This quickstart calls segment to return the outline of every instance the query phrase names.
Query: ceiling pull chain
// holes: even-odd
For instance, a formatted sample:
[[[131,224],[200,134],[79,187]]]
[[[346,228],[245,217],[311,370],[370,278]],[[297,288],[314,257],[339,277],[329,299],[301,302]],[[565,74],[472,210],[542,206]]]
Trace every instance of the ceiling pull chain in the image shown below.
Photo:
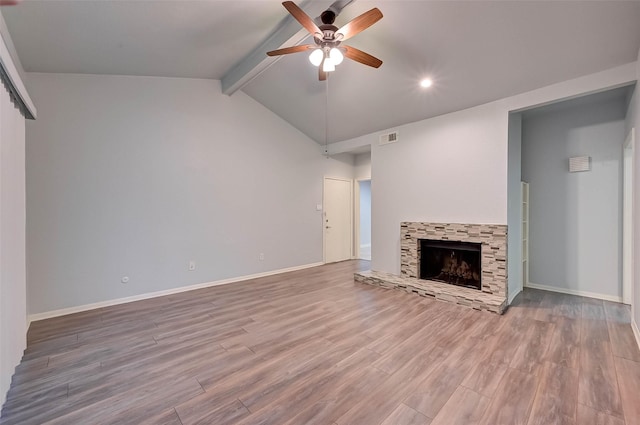
[[[327,159],[329,158],[328,149],[328,142],[329,120],[329,75],[328,73],[325,82],[325,142],[325,146],[324,153]]]

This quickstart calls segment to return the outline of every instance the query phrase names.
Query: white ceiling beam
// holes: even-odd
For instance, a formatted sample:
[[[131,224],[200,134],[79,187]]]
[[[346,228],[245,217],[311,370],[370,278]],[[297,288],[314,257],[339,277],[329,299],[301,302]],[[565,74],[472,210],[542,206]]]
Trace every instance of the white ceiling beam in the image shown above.
[[[229,70],[221,79],[221,89],[224,94],[230,95],[243,87],[283,56],[267,57],[266,52],[282,48],[301,44],[310,34],[291,16],[287,15],[271,35]],[[321,12],[330,7],[339,14],[343,7],[356,0],[340,0],[333,2],[328,1],[306,0],[298,4],[311,18],[319,16]],[[284,7],[282,13],[286,13]]]

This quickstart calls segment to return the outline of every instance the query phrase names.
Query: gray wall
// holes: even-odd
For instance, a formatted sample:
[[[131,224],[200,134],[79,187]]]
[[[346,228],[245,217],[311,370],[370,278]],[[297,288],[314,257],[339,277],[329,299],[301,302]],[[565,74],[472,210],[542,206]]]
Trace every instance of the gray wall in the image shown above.
[[[594,102],[574,101],[524,114],[522,126],[522,175],[524,180],[530,183],[530,283],[613,297],[621,297],[621,235],[622,199],[621,194],[622,146],[624,139],[626,105],[623,98],[605,99]],[[568,173],[568,158],[581,155],[592,156],[592,168],[590,172]]]
[[[360,195],[360,246],[371,246],[371,180],[359,181]]]
[[[89,304],[195,284],[314,263],[322,261],[322,222],[316,205],[322,202],[323,175],[353,178],[353,155],[344,161],[324,158],[317,144],[240,91],[230,98],[221,94],[218,81],[160,78],[56,74],[29,74],[29,89],[39,112],[38,120],[27,124],[27,253],[29,310],[31,314]],[[187,271],[190,259],[196,262],[196,271]],[[131,278],[128,284],[120,283],[123,276]],[[259,260],[259,253],[265,253],[264,261]]]

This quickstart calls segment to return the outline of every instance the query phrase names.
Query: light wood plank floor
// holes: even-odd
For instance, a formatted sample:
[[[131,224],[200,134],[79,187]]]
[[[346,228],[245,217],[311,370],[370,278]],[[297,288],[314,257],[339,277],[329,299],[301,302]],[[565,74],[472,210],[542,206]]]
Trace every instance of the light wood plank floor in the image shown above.
[[[618,304],[527,289],[503,317],[401,292],[354,283],[353,271],[370,267],[367,261],[350,261],[251,281],[216,287],[61,317],[33,323],[28,333],[28,347],[14,377],[0,424],[162,424],[167,425],[220,424],[430,425],[553,425],[640,425],[640,354],[629,324],[629,307]]]

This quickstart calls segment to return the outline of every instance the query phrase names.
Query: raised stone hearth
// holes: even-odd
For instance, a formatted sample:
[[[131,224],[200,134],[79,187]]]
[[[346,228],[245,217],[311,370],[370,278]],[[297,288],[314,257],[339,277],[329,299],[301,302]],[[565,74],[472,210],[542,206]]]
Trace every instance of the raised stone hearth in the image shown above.
[[[355,273],[355,281],[388,288],[398,288],[424,296],[430,296],[440,300],[450,302],[480,310],[485,310],[497,313],[502,314],[506,308],[506,301],[497,296],[479,291],[458,286],[454,287],[448,284],[434,281],[428,281],[420,279],[403,277],[383,272],[369,271]]]
[[[437,299],[471,307],[475,309],[490,311],[501,314],[506,310],[508,297],[507,286],[507,225],[423,223],[418,222],[402,222],[401,227],[401,276],[375,271],[355,273],[355,281],[391,288],[398,288],[425,296],[431,296]],[[481,244],[481,290],[472,289],[431,280],[420,279],[420,243],[421,239],[472,242]]]

